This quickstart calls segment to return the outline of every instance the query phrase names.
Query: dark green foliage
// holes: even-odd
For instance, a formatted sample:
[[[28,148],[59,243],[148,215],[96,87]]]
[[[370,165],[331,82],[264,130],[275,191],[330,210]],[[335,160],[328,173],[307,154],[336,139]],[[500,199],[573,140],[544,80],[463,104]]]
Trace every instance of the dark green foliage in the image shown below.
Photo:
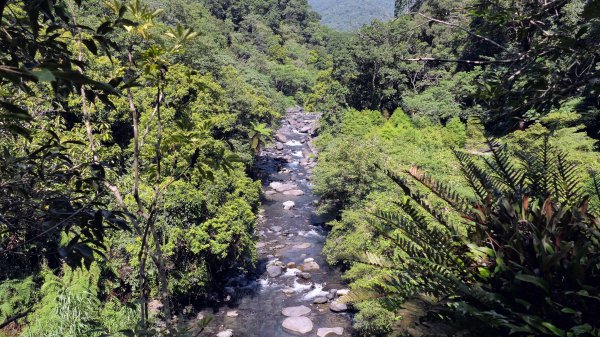
[[[600,248],[600,220],[588,212],[588,197],[582,195],[574,166],[565,159],[565,155],[547,145],[521,153],[524,161],[508,156],[506,150],[490,142],[491,154],[480,161],[466,154],[456,152],[465,177],[478,197],[472,202],[462,198],[415,167],[406,174],[445,201],[446,205],[461,216],[463,223],[468,226],[466,238],[458,233],[454,222],[434,207],[405,179],[390,173],[392,179],[403,192],[402,201],[396,203],[399,212],[374,212],[371,223],[394,244],[386,254],[390,262],[383,263],[381,258],[368,255],[364,262],[392,270],[391,276],[345,298],[349,301],[382,295],[392,302],[403,302],[420,294],[431,294],[437,299],[438,317],[471,334],[485,333],[496,335],[514,334],[519,335],[575,336],[596,335],[600,333],[596,316],[600,305],[598,289],[600,261],[597,253]]]

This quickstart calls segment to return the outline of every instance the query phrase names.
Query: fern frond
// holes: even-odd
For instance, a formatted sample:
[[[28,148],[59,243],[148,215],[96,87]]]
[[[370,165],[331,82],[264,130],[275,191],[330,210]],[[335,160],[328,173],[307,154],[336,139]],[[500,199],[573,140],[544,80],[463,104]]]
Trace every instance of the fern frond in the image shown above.
[[[470,207],[470,202],[461,196],[453,189],[430,176],[417,167],[414,166],[410,168],[409,173],[414,179],[418,181],[439,197],[445,201],[458,212],[464,213],[468,211]]]
[[[569,161],[567,153],[563,151],[557,150],[556,153],[556,168],[554,176],[555,182],[555,190],[556,194],[555,196],[556,200],[563,200],[565,204],[570,204],[575,200],[582,198],[582,188],[580,180],[577,173],[577,165]]]
[[[492,139],[488,139],[487,142],[492,154],[492,158],[483,158],[488,167],[494,172],[496,181],[495,188],[502,192],[506,191],[508,189],[517,194],[523,194],[523,186],[525,175],[523,171],[518,169],[508,154],[505,146]]]

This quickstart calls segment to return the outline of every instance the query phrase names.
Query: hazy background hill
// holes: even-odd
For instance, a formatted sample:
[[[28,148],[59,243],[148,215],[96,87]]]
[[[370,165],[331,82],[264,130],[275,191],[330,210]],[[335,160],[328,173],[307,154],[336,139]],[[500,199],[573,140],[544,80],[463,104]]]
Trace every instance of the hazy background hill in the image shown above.
[[[322,23],[337,30],[345,30],[343,31],[353,30],[371,22],[374,19],[387,20],[393,18],[395,2],[394,0],[307,0],[322,17]]]

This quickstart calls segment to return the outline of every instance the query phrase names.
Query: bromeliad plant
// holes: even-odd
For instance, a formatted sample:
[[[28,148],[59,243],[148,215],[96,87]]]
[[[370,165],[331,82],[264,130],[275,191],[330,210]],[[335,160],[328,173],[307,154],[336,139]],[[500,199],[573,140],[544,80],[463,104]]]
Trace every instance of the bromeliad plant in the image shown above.
[[[547,142],[541,147],[512,158],[503,146],[490,142],[490,156],[476,157],[456,151],[462,170],[476,197],[472,200],[461,197],[417,168],[410,169],[406,178],[390,173],[392,179],[403,192],[402,201],[395,204],[399,212],[374,212],[370,223],[394,243],[387,257],[366,254],[361,261],[386,269],[388,276],[363,289],[356,290],[341,300],[352,302],[370,298],[380,298],[397,305],[424,293],[436,298],[435,315],[469,334],[532,336],[600,336],[600,218],[589,209],[589,197],[585,195],[578,177],[578,168],[567,160],[567,155],[553,148]],[[442,199],[467,227],[467,235],[459,234],[457,223],[447,213],[435,208],[413,182]]]

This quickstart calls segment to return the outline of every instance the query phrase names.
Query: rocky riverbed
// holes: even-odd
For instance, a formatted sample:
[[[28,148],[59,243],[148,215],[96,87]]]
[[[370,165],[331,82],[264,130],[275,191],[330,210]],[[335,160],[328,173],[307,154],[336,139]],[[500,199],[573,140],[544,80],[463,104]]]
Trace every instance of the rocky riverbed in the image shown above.
[[[317,155],[312,143],[319,116],[299,110],[290,110],[285,116],[275,137],[275,145],[263,150],[258,165],[263,175],[264,198],[257,229],[258,277],[233,279],[226,286],[225,291],[231,295],[226,304],[214,310],[200,312],[199,318],[211,314],[214,318],[200,336],[237,337],[273,337],[297,335],[325,337],[352,336],[351,321],[346,305],[335,300],[347,291],[341,281],[339,272],[328,266],[322,253],[326,232],[322,225],[325,220],[315,214],[315,205],[318,199],[311,191],[311,178]]]

